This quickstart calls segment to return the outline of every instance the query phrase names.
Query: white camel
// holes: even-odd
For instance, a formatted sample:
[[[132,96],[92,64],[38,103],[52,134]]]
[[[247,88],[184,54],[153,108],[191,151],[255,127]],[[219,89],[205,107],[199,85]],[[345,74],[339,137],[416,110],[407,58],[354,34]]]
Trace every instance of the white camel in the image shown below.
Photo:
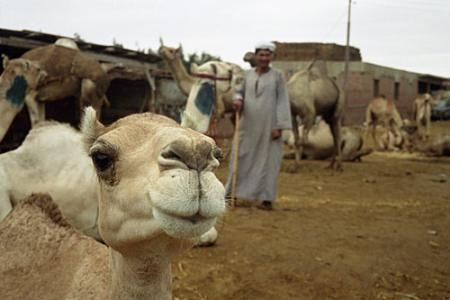
[[[148,113],[128,116],[107,127],[99,123],[92,108],[88,108],[82,122],[82,131],[88,153],[94,164],[100,188],[99,212],[98,225],[101,236],[108,247],[82,236],[62,221],[54,206],[46,209],[50,205],[44,196],[37,196],[21,203],[0,223],[0,299],[171,299],[171,259],[193,245],[194,240],[214,226],[217,218],[225,212],[224,188],[213,172],[218,166],[218,149],[212,139],[192,130],[183,128],[168,118]]]
[[[308,133],[308,138],[303,146],[302,159],[324,160],[332,157],[334,150],[333,136],[328,124],[322,120],[313,125],[311,129]],[[341,127],[341,149],[342,161],[361,161],[362,157],[371,153],[373,149],[363,148],[363,139],[360,129],[346,126]],[[295,142],[295,138],[292,130],[285,130],[282,137],[285,144],[291,149],[296,151]],[[302,127],[305,125],[300,125],[298,130],[300,135],[303,134]]]
[[[30,131],[21,146],[14,150],[0,154],[0,221],[17,205],[18,201],[33,193],[48,193],[63,212],[69,223],[86,234],[100,240],[96,224],[98,205],[98,184],[95,172],[91,159],[86,155],[82,140],[82,134],[69,125],[55,122],[42,122]]]
[[[219,61],[210,61],[198,66],[192,63],[191,70],[191,74],[197,78],[191,89],[187,100],[186,107],[182,115],[181,125],[209,135],[214,137],[214,128],[212,128],[212,121],[221,119],[226,112],[233,112],[232,100],[236,87],[243,82],[244,75],[243,70],[237,65],[231,63]]]
[[[222,117],[227,112],[232,112],[232,98],[235,88],[243,81],[244,75],[242,68],[235,64],[227,62],[217,61],[211,61],[198,66],[192,63],[190,73],[184,66],[180,55],[181,49],[172,47],[164,46],[161,40],[161,45],[158,51],[169,67],[179,87],[188,97],[186,107],[182,114],[181,125],[212,136],[216,134],[210,125]]]

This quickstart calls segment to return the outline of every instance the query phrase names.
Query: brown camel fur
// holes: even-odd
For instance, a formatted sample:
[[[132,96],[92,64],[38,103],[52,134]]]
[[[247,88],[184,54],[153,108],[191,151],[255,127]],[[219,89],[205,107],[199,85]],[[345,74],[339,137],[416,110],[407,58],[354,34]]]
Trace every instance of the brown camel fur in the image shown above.
[[[80,110],[84,107],[89,105],[94,107],[100,117],[102,105],[107,102],[105,94],[109,86],[109,78],[97,60],[91,56],[76,49],[60,45],[48,45],[31,49],[19,58],[10,60],[5,56],[3,61],[4,71],[0,78],[0,141],[2,140],[14,118],[22,109],[25,103],[28,108],[32,127],[38,122],[45,120],[45,102],[61,100],[71,96],[79,96],[80,104]]]
[[[108,268],[108,250],[106,246],[82,234],[69,225],[49,196],[44,194],[35,194],[20,203],[0,224],[0,277],[0,298],[4,300],[25,299],[102,299],[101,295],[107,294]]]
[[[373,139],[374,145],[379,145],[376,135],[376,127],[379,123],[383,126],[387,136],[389,139],[389,132],[392,132],[391,136],[395,138],[401,135],[400,129],[403,125],[403,120],[402,120],[394,102],[390,99],[388,99],[384,96],[380,96],[372,100],[368,105],[366,109],[366,116],[364,124],[371,133]]]

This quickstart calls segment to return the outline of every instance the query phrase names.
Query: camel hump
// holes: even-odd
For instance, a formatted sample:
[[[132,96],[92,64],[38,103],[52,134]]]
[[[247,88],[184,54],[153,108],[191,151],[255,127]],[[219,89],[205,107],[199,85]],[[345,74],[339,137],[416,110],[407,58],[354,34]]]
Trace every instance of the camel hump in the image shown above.
[[[67,221],[56,204],[55,204],[53,200],[49,194],[35,193],[37,194],[32,194],[24,200],[19,202],[16,209],[23,207],[31,207],[29,206],[35,207],[39,209],[54,223],[62,227],[72,227]]]
[[[108,76],[102,68],[100,63],[92,56],[81,51],[67,47],[63,47],[54,44],[35,48],[25,53],[22,57],[23,58],[38,62],[41,67],[45,70],[48,75],[48,79],[51,80],[55,78],[59,78],[71,75],[75,75],[79,78],[88,79],[104,87],[105,92],[109,84]]]
[[[49,78],[62,77],[70,74],[71,69],[73,60],[75,56],[78,51],[74,49],[53,45],[44,46],[35,48],[29,51],[22,55],[22,58],[37,62],[41,68],[45,70]]]

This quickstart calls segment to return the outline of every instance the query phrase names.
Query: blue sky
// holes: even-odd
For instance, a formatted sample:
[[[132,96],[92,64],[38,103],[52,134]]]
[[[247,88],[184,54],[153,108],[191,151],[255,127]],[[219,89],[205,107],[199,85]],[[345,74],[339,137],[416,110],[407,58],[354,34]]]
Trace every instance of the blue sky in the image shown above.
[[[244,53],[253,49],[255,43],[266,40],[275,40],[281,42],[325,42],[345,45],[346,37],[348,0],[280,0],[276,1],[260,0],[229,0],[225,1],[197,0],[184,1],[180,0],[63,0],[0,0],[0,28],[19,30],[25,29],[72,37],[77,33],[87,42],[110,45],[115,41],[131,49],[158,49],[160,36],[168,46],[183,45],[185,53],[206,52],[219,56],[224,60],[244,65],[242,59]],[[450,0],[356,0],[352,2],[350,44],[360,49],[364,61],[400,69],[446,77],[450,77]]]

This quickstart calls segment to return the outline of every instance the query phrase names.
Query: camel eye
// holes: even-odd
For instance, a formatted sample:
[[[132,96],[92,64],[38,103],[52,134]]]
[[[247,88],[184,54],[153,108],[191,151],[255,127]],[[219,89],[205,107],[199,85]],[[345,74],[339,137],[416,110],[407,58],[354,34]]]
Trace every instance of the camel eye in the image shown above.
[[[112,166],[113,162],[113,159],[107,154],[100,152],[95,152],[91,154],[92,160],[97,170],[101,172],[105,171]]]

